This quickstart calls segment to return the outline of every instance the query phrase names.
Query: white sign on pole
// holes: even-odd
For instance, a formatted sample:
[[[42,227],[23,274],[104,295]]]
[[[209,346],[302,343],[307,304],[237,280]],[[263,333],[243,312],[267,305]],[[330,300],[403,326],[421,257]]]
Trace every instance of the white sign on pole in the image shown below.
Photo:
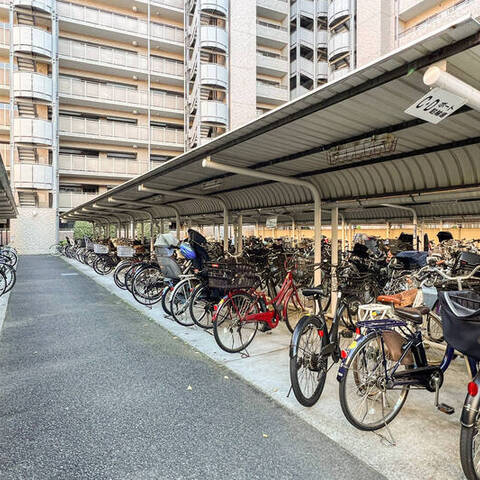
[[[277,226],[277,217],[270,217],[266,219],[266,227],[269,228],[276,228]]]
[[[466,99],[439,88],[434,88],[407,109],[404,112],[434,124],[436,124],[460,108],[466,103]]]

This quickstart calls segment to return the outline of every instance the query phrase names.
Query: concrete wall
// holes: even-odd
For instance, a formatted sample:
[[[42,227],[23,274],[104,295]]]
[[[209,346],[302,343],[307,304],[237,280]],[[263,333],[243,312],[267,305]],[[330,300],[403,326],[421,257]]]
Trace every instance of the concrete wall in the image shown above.
[[[44,254],[48,253],[49,247],[55,243],[55,227],[57,220],[53,209],[45,208],[18,208],[19,213],[18,218],[11,220],[11,244],[18,250],[19,254]]]
[[[377,0],[357,0],[357,66],[361,66],[385,54],[394,49],[395,41],[395,14],[393,1]]]
[[[256,0],[230,1],[230,22],[229,26],[230,40],[230,84],[229,88],[230,96],[230,130],[256,118]]]

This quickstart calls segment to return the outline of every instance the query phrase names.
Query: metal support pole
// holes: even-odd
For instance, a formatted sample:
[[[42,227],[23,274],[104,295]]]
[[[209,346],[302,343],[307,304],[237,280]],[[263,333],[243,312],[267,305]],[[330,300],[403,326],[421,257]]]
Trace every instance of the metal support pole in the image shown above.
[[[336,311],[338,286],[337,285],[337,277],[338,255],[338,207],[334,207],[331,212],[331,279],[332,277],[331,286],[331,310],[333,316]]]
[[[418,219],[416,211],[412,208],[401,205],[391,204],[382,204],[382,206],[398,209],[405,210],[411,212],[413,216],[413,248],[414,250],[418,250]]]
[[[341,235],[342,233],[341,240],[341,249],[343,253],[346,249],[346,232],[345,230],[346,226],[345,222],[345,218],[343,214],[339,214],[339,215],[341,219]]]
[[[386,226],[386,239],[390,239],[391,222],[389,221],[387,221]]]
[[[243,250],[243,216],[239,214],[237,221],[237,238],[235,244],[236,242],[236,253],[238,254],[242,254]]]
[[[210,158],[203,159],[202,166],[205,168],[210,168],[218,170],[265,180],[270,180],[276,182],[300,186],[308,189],[311,193],[314,203],[314,241],[315,255],[314,260],[315,264],[321,264],[321,240],[322,236],[321,229],[321,196],[319,188],[315,184],[305,180],[284,176],[271,174],[261,171],[221,164],[217,162],[213,162]],[[321,270],[316,268],[314,281],[316,286],[321,284]]]

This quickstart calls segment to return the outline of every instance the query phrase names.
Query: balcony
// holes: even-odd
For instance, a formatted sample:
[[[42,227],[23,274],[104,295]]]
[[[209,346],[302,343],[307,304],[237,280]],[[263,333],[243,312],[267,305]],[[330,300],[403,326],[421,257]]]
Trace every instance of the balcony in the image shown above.
[[[51,57],[52,53],[52,34],[39,28],[25,25],[14,25],[12,30],[13,36],[13,48],[14,52],[25,53],[32,53],[46,57]]]
[[[300,85],[301,86],[296,87],[295,89],[291,90],[290,95],[291,93],[291,98],[294,99],[299,97],[311,91],[309,90],[304,87]]]
[[[229,11],[228,4],[228,0],[200,0],[200,7],[203,12],[204,11],[222,15],[227,17]]]
[[[155,10],[160,16],[164,18],[169,18],[183,23],[184,15],[184,0],[151,0],[150,3],[152,8],[155,8]],[[148,0],[135,0],[139,3],[146,5],[148,5]],[[131,1],[126,2],[127,6],[131,6]]]
[[[14,84],[13,93],[16,98],[31,98],[37,100],[41,100],[50,102],[52,99],[52,78],[39,73],[26,71],[14,71]]]
[[[122,76],[131,77],[133,72],[137,72],[139,78],[146,79],[148,72],[148,57],[137,53],[115,48],[89,44],[79,41],[64,38],[60,38],[58,43],[61,65],[67,67],[78,69],[82,67],[87,70],[108,74],[117,73]],[[152,56],[150,64],[152,76],[160,80],[164,83],[178,85],[183,85],[184,66],[182,62]]]
[[[327,48],[328,40],[328,34],[327,30],[318,30],[317,33],[317,39],[316,44],[317,42],[317,48]]]
[[[200,42],[202,48],[208,48],[225,52],[229,51],[228,50],[228,33],[223,28],[215,27],[217,26],[202,25],[200,29]]]
[[[314,65],[313,61],[306,58],[301,57],[291,62],[291,74],[298,73],[298,72],[309,77],[309,78],[313,78],[314,74]]]
[[[291,6],[291,17],[295,17],[298,14],[311,18],[313,17],[314,11],[314,4],[313,0],[297,0],[297,2]]]
[[[326,61],[318,61],[317,66],[317,79],[327,79],[328,77],[328,62]]]
[[[10,30],[8,26],[9,25],[4,25],[0,27],[0,49],[6,49],[8,50],[10,46]]]
[[[256,0],[257,6],[257,15],[262,17],[269,18],[279,21],[281,21],[288,15],[289,5],[287,0]]]
[[[114,40],[130,42],[134,40],[143,46],[147,45],[148,27],[148,22],[139,18],[93,7],[65,2],[57,2],[57,9],[61,23],[71,23],[69,29],[76,32]],[[154,46],[160,46],[167,51],[183,52],[183,44],[184,38],[183,29],[172,25],[151,22],[150,27],[151,40]]]
[[[58,205],[59,209],[68,210],[76,207],[82,204],[95,198],[98,194],[85,193],[69,192],[64,192],[60,191],[58,195]]]
[[[282,85],[274,85],[264,82],[257,80],[257,101],[270,104],[279,105],[289,100],[289,93],[287,87]]]
[[[8,96],[10,91],[10,71],[8,67],[2,67],[4,68],[0,68],[0,91],[4,96]]]
[[[411,20],[419,15],[424,12],[438,5],[438,0],[400,0],[399,3],[399,19],[405,22]]]
[[[328,0],[317,0],[317,14],[319,17],[323,17],[328,16]]]
[[[226,89],[228,85],[228,71],[226,67],[222,65],[211,63],[202,63],[201,66],[201,86],[214,86]]]
[[[0,109],[0,131],[2,132],[9,131],[10,129],[10,113],[8,107],[8,104],[3,104],[2,106],[7,108],[4,108]]]
[[[307,46],[312,49],[314,48],[314,35],[313,31],[307,29],[302,27],[301,27],[291,34],[291,47],[295,46],[298,42],[302,44]]]
[[[288,73],[288,58],[284,56],[278,55],[265,51],[261,51],[257,50],[257,72],[268,75],[283,77],[284,75]]]
[[[148,126],[144,126],[127,123],[104,120],[100,120],[72,117],[63,115],[59,117],[59,128],[60,136],[71,140],[82,141],[87,139],[96,143],[103,143],[128,145],[137,144],[148,145],[149,138]],[[151,144],[157,146],[167,148],[174,150],[183,150],[183,130],[179,130],[165,127],[151,127]]]
[[[14,172],[15,186],[18,188],[29,188],[47,190],[51,190],[53,183],[53,168],[51,165],[22,163],[15,163],[14,168]]]
[[[44,12],[50,14],[53,9],[53,0],[13,0],[13,5],[16,7],[26,8]]]
[[[351,14],[350,8],[351,0],[332,0],[328,7],[328,19],[329,27],[336,24],[347,17]]]
[[[283,48],[288,42],[288,32],[287,28],[278,25],[265,22],[257,20],[256,31],[257,40],[259,44],[274,48]]]
[[[148,163],[130,159],[106,157],[104,158],[91,156],[81,155],[59,154],[59,173],[71,176],[94,176],[99,177],[124,179],[133,177],[147,172],[149,168]]]
[[[204,122],[225,125],[227,125],[228,121],[228,108],[226,104],[221,102],[213,101],[201,101],[201,121]]]
[[[130,111],[134,108],[143,113],[148,110],[148,91],[131,88],[125,86],[104,84],[96,82],[91,82],[84,80],[59,76],[59,90],[60,98],[69,98],[69,103],[94,106],[98,107],[100,103],[104,107],[112,107],[116,110]],[[179,118],[183,118],[184,103],[183,96],[151,91],[151,95],[150,104],[151,110],[160,112],[165,116]]]
[[[14,141],[17,143],[23,143],[41,145],[52,145],[52,124],[50,121],[38,118],[15,117],[14,122]]]
[[[350,52],[351,45],[350,40],[350,32],[346,31],[347,32],[343,32],[331,35],[329,41],[328,55],[330,61],[334,61],[338,57],[342,55]]]

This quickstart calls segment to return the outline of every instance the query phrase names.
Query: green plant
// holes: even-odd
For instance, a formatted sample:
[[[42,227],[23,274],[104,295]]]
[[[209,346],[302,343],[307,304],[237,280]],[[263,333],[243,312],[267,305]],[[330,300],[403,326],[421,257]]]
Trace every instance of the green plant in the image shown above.
[[[90,222],[82,221],[76,221],[74,225],[74,238],[76,239],[80,239],[84,237],[85,236],[92,238],[93,234],[93,227],[91,223]]]

